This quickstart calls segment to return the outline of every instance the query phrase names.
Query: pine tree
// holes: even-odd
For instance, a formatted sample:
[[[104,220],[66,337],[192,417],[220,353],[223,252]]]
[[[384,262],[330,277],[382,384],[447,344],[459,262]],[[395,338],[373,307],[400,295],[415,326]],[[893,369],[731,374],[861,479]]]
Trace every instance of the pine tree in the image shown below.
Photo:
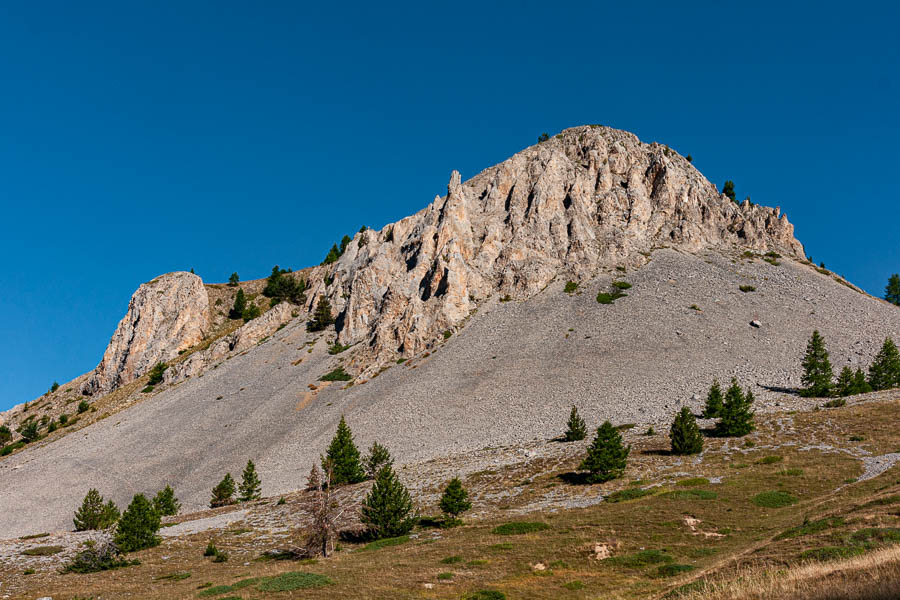
[[[849,396],[854,394],[854,374],[852,370],[849,366],[845,366],[841,371],[836,382],[833,390],[835,395],[841,397]]]
[[[900,274],[895,274],[890,276],[887,286],[886,286],[884,299],[893,304],[900,306]]]
[[[212,493],[212,497],[210,503],[210,508],[215,508],[228,505],[234,503],[233,496],[235,492],[235,483],[230,473],[226,473],[222,481],[213,488]]]
[[[237,272],[233,272],[230,276],[228,281],[228,285],[232,287],[233,287],[237,286],[240,280]]]
[[[85,497],[80,508],[76,512],[73,520],[76,531],[95,530],[104,529],[113,525],[119,517],[119,510],[111,500],[104,506],[103,499],[98,490],[91,488]]]
[[[235,296],[233,306],[229,314],[229,318],[233,320],[242,319],[247,306],[247,302],[244,290],[239,288]]]
[[[239,501],[244,502],[261,499],[261,483],[256,471],[253,461],[249,460],[242,474],[242,482],[239,487]]]
[[[384,466],[393,464],[393,460],[388,450],[375,440],[370,448],[367,455],[364,460],[364,467],[366,475],[368,479],[374,479],[377,474]]]
[[[891,338],[889,337],[885,339],[881,349],[875,358],[869,370],[869,383],[873,390],[885,390],[900,387],[900,353]]]
[[[750,409],[754,399],[750,388],[744,394],[733,377],[731,385],[726,392],[720,419],[715,428],[716,434],[721,437],[741,437],[750,433],[756,428],[753,422],[754,413]]]
[[[312,318],[307,325],[308,331],[320,331],[324,329],[335,322],[332,315],[330,301],[322,294],[319,298]]]
[[[261,315],[261,311],[258,305],[253,301],[249,301],[247,305],[242,314],[242,318],[246,321],[250,321],[260,316]]]
[[[723,404],[723,397],[720,385],[718,381],[714,380],[707,397],[706,402],[702,416],[705,418],[717,418],[720,416]]]
[[[672,453],[678,455],[688,455],[701,453],[703,449],[703,439],[694,416],[688,407],[683,407],[675,419],[671,426],[669,435],[671,442]]]
[[[34,442],[40,438],[38,421],[34,419],[26,421],[18,430],[22,438],[22,442],[29,443]]]
[[[595,437],[586,455],[578,469],[590,471],[586,480],[590,483],[600,483],[621,477],[624,473],[627,462],[627,457],[630,451],[630,446],[623,446],[621,433],[607,420],[597,429]]]
[[[119,521],[114,538],[116,545],[124,552],[131,552],[153,547],[159,544],[161,540],[156,534],[161,526],[160,517],[153,508],[152,503],[142,494],[136,494]]]
[[[852,395],[868,393],[873,390],[861,368],[857,368],[853,378]]]
[[[155,511],[162,516],[172,516],[177,514],[180,508],[180,504],[176,497],[173,489],[168,484],[166,487],[158,492],[152,502]]]
[[[802,382],[806,387],[801,390],[801,396],[808,397],[825,397],[831,395],[833,374],[824,340],[816,329],[808,343],[805,355],[802,361],[804,371]]]
[[[164,362],[159,362],[150,370],[149,374],[148,385],[157,385],[163,381],[164,372],[168,369],[168,365]]]
[[[336,244],[333,244],[322,263],[324,265],[333,263],[337,261],[340,257],[342,253]]]
[[[585,439],[587,432],[586,423],[580,416],[575,406],[573,404],[567,424],[568,426],[567,430],[565,433],[565,440],[568,442],[577,441]]]
[[[413,527],[415,520],[412,515],[413,509],[411,497],[405,486],[400,482],[391,466],[385,466],[378,472],[373,486],[362,505],[360,515],[361,522],[367,526],[369,534],[376,539],[400,536],[408,533]]]
[[[439,507],[445,515],[445,524],[448,526],[455,526],[463,523],[459,518],[460,514],[470,509],[472,505],[469,500],[468,493],[462,485],[461,480],[457,477],[450,481],[444,491],[439,503]]]
[[[342,255],[346,250],[352,239],[349,235],[344,235],[341,241],[339,250],[339,254]]]
[[[736,201],[736,193],[735,195],[734,181],[728,180],[723,184],[722,194],[726,196],[732,200],[732,201]]]
[[[0,425],[0,445],[3,445],[9,442],[12,438],[12,433],[8,426],[4,425]]]
[[[331,483],[337,485],[357,483],[365,480],[365,473],[360,463],[360,453],[353,441],[352,432],[342,416],[335,435],[330,444],[323,462],[323,469],[327,468],[327,462],[331,464],[333,470]]]

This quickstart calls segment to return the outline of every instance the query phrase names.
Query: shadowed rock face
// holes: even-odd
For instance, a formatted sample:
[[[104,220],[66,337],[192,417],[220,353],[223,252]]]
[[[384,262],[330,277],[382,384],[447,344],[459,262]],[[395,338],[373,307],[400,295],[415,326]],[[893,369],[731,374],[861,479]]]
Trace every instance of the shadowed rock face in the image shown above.
[[[333,284],[315,281],[307,305],[311,310],[320,294],[326,294],[339,314],[337,326],[341,343],[367,342],[364,372],[373,372],[382,362],[398,353],[409,356],[428,348],[444,331],[460,325],[483,300],[496,293],[518,299],[530,298],[559,276],[581,281],[615,265],[638,266],[647,260],[641,253],[663,245],[693,252],[716,246],[738,246],[804,258],[803,246],[794,238],[793,227],[777,208],[735,203],[723,195],[685,159],[663,145],[641,143],[634,134],[595,125],[568,129],[558,137],[532,147],[462,183],[458,172],[453,171],[445,198],[438,197],[423,211],[380,230],[359,233],[335,266]]]
[[[150,370],[157,362],[169,360],[177,356],[179,351],[189,348],[203,340],[209,329],[209,308],[208,295],[199,276],[185,272],[176,272],[163,275],[148,283],[142,284],[131,298],[128,311],[117,327],[98,367],[91,372],[81,389],[90,394],[104,394],[139,377]]]

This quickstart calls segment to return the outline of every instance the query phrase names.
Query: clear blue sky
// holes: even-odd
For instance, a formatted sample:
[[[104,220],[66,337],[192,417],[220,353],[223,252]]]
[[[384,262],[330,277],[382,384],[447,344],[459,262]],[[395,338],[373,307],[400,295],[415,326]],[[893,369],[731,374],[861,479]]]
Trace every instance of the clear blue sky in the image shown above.
[[[392,8],[369,2],[332,3],[333,9],[300,2],[86,2],[5,2],[0,5],[0,293],[0,410],[42,394],[55,379],[63,383],[96,365],[136,286],[164,272],[194,268],[207,282],[222,282],[234,270],[244,279],[266,276],[273,264],[298,268],[320,262],[331,244],[364,224],[377,227],[415,212],[444,191],[452,168],[467,178],[535,141],[538,134],[587,123],[605,123],[693,155],[695,165],[718,185],[733,178],[739,197],[783,208],[812,257],[879,296],[890,273],[900,271],[897,194],[900,75],[897,4],[723,3],[622,2],[591,8],[556,2],[413,3]]]

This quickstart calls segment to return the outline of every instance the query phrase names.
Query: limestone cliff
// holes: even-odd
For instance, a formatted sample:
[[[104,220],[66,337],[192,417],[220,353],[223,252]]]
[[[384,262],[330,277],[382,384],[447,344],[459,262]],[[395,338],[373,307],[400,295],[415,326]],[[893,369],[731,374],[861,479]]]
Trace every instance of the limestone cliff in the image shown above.
[[[107,393],[139,377],[150,370],[157,362],[170,360],[178,355],[179,351],[187,349],[203,340],[209,329],[209,304],[207,292],[198,276],[184,271],[166,274],[140,286],[131,299],[127,313],[118,325],[99,365],[88,376],[81,389],[91,395]]]
[[[557,278],[583,280],[618,265],[636,266],[647,260],[641,255],[660,245],[692,252],[711,247],[769,250],[802,260],[804,247],[794,238],[793,227],[779,209],[744,203],[739,205],[724,196],[684,158],[664,145],[642,143],[634,134],[600,126],[570,128],[554,138],[527,149],[463,183],[457,171],[451,175],[447,193],[416,214],[377,231],[360,232],[334,266],[332,282],[314,281],[306,308],[312,308],[320,295],[326,294],[338,315],[337,330],[341,344],[364,342],[367,371],[389,356],[414,354],[427,348],[446,330],[457,326],[484,300],[496,294],[525,300]]]

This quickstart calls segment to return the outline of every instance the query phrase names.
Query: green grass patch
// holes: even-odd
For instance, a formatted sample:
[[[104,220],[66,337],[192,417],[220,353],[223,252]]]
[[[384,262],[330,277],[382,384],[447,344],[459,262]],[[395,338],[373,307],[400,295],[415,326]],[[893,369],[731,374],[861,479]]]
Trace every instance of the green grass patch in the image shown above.
[[[665,493],[664,496],[670,499],[679,500],[713,500],[717,498],[717,493],[706,490],[694,489],[688,490],[676,490]]]
[[[792,468],[790,469],[786,469],[778,472],[778,475],[785,476],[802,476],[804,473],[803,469],[797,468]]]
[[[538,522],[511,522],[495,527],[492,531],[493,534],[502,535],[519,535],[541,531],[551,528],[546,523]]]
[[[463,561],[463,557],[456,555],[450,556],[440,560],[440,563],[445,564],[454,564],[459,563]]]
[[[900,503],[900,495],[893,495],[873,500],[866,503],[860,506],[859,509],[872,508],[872,507],[883,506]]]
[[[695,477],[677,481],[676,485],[680,486],[691,487],[709,484],[709,480],[704,477]]]
[[[491,545],[488,548],[495,551],[508,551],[514,549],[514,544],[509,542],[504,543],[500,543]]]
[[[739,290],[744,293],[754,292],[756,289],[754,286],[750,285],[741,285],[740,287],[739,285]]]
[[[877,542],[881,543],[888,542],[896,542],[900,541],[900,528],[864,528],[854,532],[850,537],[853,542],[860,543],[866,543]]]
[[[23,550],[21,554],[27,556],[48,556],[60,553],[65,549],[61,546],[51,546],[40,546]]]
[[[800,559],[806,560],[827,561],[848,558],[860,555],[864,553],[864,549],[859,547],[839,546],[830,546],[808,550],[803,552],[799,555]]]
[[[352,380],[352,376],[347,373],[341,365],[335,369],[319,378],[320,381],[348,381]]]
[[[495,590],[479,590],[463,597],[463,600],[505,600],[507,596],[503,593]]]
[[[607,563],[632,568],[639,568],[655,564],[674,563],[674,558],[663,551],[650,549],[607,559]]]
[[[191,572],[177,572],[155,578],[160,581],[166,580],[171,581],[180,581],[191,577]]]
[[[454,576],[455,575],[451,572],[442,572],[437,575],[437,579],[440,580],[451,580]]]
[[[614,503],[632,500],[654,494],[653,490],[640,488],[631,488],[618,491],[611,494],[604,499],[607,502]]]
[[[578,282],[571,281],[567,281],[564,288],[564,292],[570,294],[576,292],[579,286]]]
[[[783,457],[778,455],[769,455],[771,456],[766,456],[759,460],[759,464],[763,464],[765,465],[779,463],[783,461]]]
[[[474,559],[465,564],[469,567],[474,567],[488,565],[489,561],[485,559]]]
[[[334,344],[328,347],[328,354],[335,355],[341,353],[345,351],[351,347],[351,345],[343,345],[336,341]]]
[[[784,491],[768,491],[757,494],[751,498],[752,503],[759,507],[772,508],[779,508],[789,506],[794,504],[799,500],[794,496]]]
[[[17,539],[22,540],[29,540],[42,538],[47,537],[49,537],[50,533],[42,533],[38,534],[35,534],[23,536]]]
[[[410,537],[407,535],[381,539],[366,544],[360,551],[371,551],[380,549],[386,547],[396,546],[404,544],[410,541]]]
[[[256,589],[263,592],[280,592],[323,587],[335,583],[329,577],[317,574],[299,571],[283,573],[277,576],[262,578],[256,586]]]
[[[626,290],[631,288],[633,285],[625,281],[612,281],[612,287],[618,290]]]
[[[694,565],[674,564],[669,564],[661,565],[657,568],[656,575],[658,577],[672,577],[695,569]]]
[[[845,521],[842,517],[830,517],[808,522],[798,526],[786,530],[775,537],[776,540],[788,539],[818,533],[825,530],[843,525]]]
[[[573,591],[581,590],[585,587],[584,583],[579,580],[573,580],[562,585],[566,589]]]

